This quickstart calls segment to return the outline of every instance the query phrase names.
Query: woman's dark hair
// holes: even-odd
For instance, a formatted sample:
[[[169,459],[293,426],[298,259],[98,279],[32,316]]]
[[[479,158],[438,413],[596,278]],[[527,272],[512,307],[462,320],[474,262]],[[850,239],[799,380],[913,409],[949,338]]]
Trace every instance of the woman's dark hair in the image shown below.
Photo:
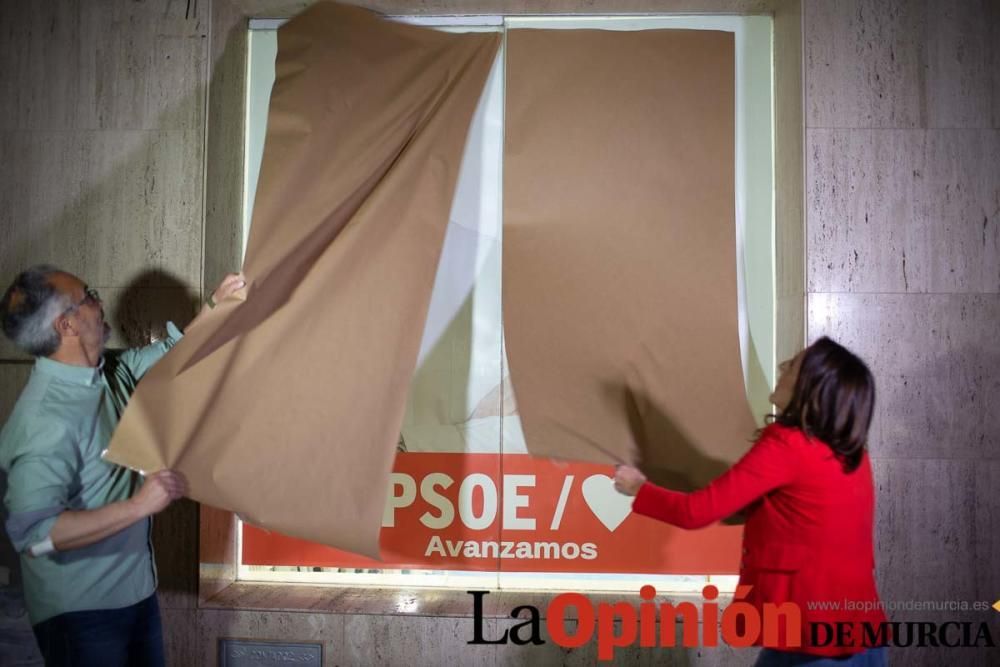
[[[822,337],[804,350],[792,398],[786,408],[774,417],[774,421],[783,425],[797,428],[827,444],[841,461],[846,472],[851,472],[859,466],[866,444],[875,404],[875,385],[873,376],[865,363],[850,351],[829,338]]]

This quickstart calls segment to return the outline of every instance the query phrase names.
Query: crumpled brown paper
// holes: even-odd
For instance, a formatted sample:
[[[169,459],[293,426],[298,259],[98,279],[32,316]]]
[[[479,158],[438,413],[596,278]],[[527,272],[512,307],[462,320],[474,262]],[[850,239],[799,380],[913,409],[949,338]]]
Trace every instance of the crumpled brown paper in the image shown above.
[[[263,158],[244,270],[248,283],[244,300],[227,300],[186,332],[184,339],[141,381],[105,456],[113,462],[143,470],[174,468],[187,475],[193,499],[235,512],[263,527],[377,558],[381,517],[409,384],[413,374],[467,130],[500,42],[497,33],[454,34],[386,21],[363,9],[320,2],[284,25],[278,32],[278,54]]]

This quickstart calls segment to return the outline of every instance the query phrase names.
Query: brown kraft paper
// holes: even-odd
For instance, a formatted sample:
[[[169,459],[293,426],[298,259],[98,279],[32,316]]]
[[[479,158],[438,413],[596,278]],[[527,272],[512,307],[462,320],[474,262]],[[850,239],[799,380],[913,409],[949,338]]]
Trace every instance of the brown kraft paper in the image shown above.
[[[199,321],[141,382],[110,445],[108,460],[142,470],[177,469],[188,478],[191,498],[238,513],[252,524],[377,558],[381,518],[409,383],[413,374],[467,130],[498,47],[498,34],[454,34],[386,21],[365,10],[320,2],[281,27],[265,145],[245,264],[245,299],[228,299]]]
[[[508,31],[505,145],[503,272],[505,334],[510,371],[529,451],[535,455],[609,463],[637,462],[652,480],[683,491],[704,486],[748,450],[755,426],[745,394],[738,333],[734,172],[735,110],[733,34],[723,32],[678,30],[618,31],[525,29]]]

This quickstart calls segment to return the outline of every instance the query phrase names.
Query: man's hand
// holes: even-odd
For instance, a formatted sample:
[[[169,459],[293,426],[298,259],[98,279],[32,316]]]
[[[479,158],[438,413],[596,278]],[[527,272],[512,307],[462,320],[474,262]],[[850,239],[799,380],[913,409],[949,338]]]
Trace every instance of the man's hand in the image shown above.
[[[141,517],[146,517],[158,513],[166,508],[171,502],[187,495],[187,483],[183,476],[178,472],[170,470],[162,470],[146,476],[143,484],[139,491],[129,501]]]
[[[187,328],[193,327],[199,324],[214,307],[231,296],[246,285],[245,278],[242,273],[230,273],[225,276],[203,305],[201,309],[193,320],[188,324]]]
[[[211,304],[218,304],[246,285],[245,278],[242,273],[230,273],[225,276],[211,295]]]
[[[170,470],[162,470],[146,476],[144,484],[136,494],[127,500],[118,501],[93,510],[68,510],[59,514],[50,534],[51,547],[59,551],[66,551],[91,545],[116,533],[135,523],[163,510],[173,501],[187,494],[186,480],[180,473]]]
[[[620,465],[616,467],[614,482],[614,486],[617,491],[625,495],[630,496],[636,495],[639,489],[646,481],[646,477],[637,469],[633,467],[624,465]]]

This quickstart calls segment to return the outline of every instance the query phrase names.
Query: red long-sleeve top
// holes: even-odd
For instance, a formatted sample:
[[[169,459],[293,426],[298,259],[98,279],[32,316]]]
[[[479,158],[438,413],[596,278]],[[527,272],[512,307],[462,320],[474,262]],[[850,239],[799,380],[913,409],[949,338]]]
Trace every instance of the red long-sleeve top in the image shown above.
[[[774,424],[767,426],[749,452],[730,469],[706,487],[691,493],[670,491],[647,482],[640,489],[633,502],[633,511],[686,529],[702,528],[745,509],[746,514],[739,585],[752,587],[745,600],[762,612],[764,603],[796,602],[802,614],[802,631],[799,647],[784,639],[777,648],[827,656],[854,653],[866,649],[864,623],[876,630],[885,619],[874,580],[873,533],[874,495],[870,462],[866,452],[858,468],[847,474],[829,446],[796,429]],[[814,624],[851,623],[851,645],[824,644],[827,628],[818,628],[819,642],[813,643],[810,628]]]

